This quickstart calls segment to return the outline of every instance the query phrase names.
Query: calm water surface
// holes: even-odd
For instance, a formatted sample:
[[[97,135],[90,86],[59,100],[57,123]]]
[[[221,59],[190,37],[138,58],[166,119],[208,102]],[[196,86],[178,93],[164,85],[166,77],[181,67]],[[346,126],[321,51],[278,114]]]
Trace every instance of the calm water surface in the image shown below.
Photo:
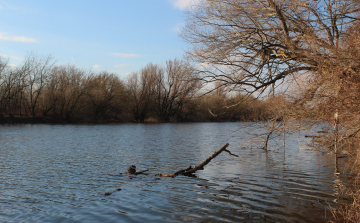
[[[0,125],[0,222],[182,222],[186,221],[195,222],[325,222],[325,212],[337,197],[337,178],[334,174],[333,157],[316,151],[299,150],[299,140],[304,140],[303,136],[287,138],[286,151],[280,150],[267,153],[260,149],[243,147],[242,143],[245,124],[239,123],[186,123],[184,124],[135,124],[101,125]],[[206,166],[204,170],[196,172],[195,177],[158,178],[154,175],[158,173],[170,173],[200,163],[227,142],[231,143],[228,149],[241,157],[237,158],[225,153],[221,154]],[[124,172],[132,163],[140,169],[149,169],[149,175],[125,176]]]

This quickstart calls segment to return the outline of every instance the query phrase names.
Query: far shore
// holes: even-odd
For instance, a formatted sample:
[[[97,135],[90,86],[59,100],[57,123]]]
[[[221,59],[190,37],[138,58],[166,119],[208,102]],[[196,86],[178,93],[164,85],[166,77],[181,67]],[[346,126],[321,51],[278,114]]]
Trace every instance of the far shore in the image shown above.
[[[0,124],[55,124],[100,124],[123,123],[140,123],[142,122],[131,121],[109,120],[95,120],[73,119],[69,119],[69,120],[57,118],[45,118],[37,117],[15,116],[11,117],[9,116],[2,116],[4,117],[0,117]],[[214,122],[237,122],[235,121],[229,121],[231,120],[223,121],[207,120],[195,121],[191,120],[181,121],[173,121],[167,122],[161,121],[151,118],[147,119],[144,119],[146,120],[142,123],[176,123],[195,122],[199,123]]]

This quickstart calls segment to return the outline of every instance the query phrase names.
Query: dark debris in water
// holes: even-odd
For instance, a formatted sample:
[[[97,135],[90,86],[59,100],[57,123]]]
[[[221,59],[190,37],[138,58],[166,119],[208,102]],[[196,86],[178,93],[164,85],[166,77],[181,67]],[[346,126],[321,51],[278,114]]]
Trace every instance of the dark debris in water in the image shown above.
[[[114,191],[110,192],[106,192],[105,191],[104,196],[109,196],[113,193],[117,191],[121,191],[123,189],[119,188],[118,188]]]

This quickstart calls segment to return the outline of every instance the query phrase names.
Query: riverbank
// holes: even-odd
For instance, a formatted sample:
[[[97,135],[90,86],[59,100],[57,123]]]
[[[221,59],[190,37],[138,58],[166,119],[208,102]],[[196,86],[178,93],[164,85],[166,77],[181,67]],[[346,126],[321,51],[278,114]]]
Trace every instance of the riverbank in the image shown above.
[[[136,121],[126,120],[103,120],[81,119],[73,119],[51,118],[31,117],[21,116],[0,116],[0,124],[96,124],[119,123],[140,123]],[[145,121],[141,123],[181,123],[188,122],[195,123],[218,122],[237,122],[239,121],[229,120],[206,119],[198,120],[193,120],[187,119],[182,121],[174,120],[169,120],[168,122],[164,121],[154,118],[149,118],[144,120]],[[242,121],[247,121],[246,119]],[[252,120],[247,120],[250,121]]]

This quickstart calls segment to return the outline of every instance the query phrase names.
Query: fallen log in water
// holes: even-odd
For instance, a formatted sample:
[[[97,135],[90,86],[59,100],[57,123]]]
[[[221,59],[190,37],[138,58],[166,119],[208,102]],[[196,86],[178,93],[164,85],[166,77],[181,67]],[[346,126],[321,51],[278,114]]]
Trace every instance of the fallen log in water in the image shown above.
[[[204,167],[206,165],[213,159],[217,156],[222,152],[225,151],[229,153],[230,155],[238,157],[237,155],[233,154],[228,150],[226,149],[229,145],[229,143],[226,143],[222,148],[217,151],[212,155],[205,160],[200,164],[194,167],[189,166],[188,168],[184,169],[182,169],[172,174],[164,174],[160,173],[155,176],[166,177],[175,177],[179,175],[190,175],[194,173],[198,170],[202,170]]]

